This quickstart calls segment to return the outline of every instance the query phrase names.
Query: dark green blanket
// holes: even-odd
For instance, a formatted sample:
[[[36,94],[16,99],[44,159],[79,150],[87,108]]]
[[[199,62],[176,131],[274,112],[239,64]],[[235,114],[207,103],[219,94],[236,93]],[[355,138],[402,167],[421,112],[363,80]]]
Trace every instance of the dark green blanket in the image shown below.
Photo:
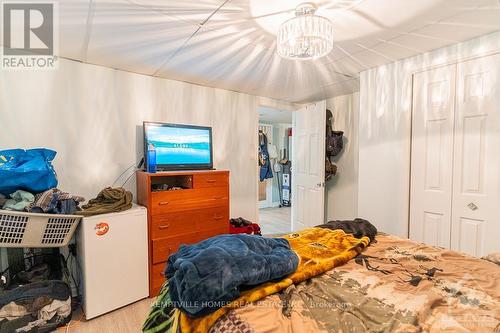
[[[153,304],[147,319],[143,325],[143,333],[164,333],[171,332],[173,327],[174,321],[174,312],[175,308],[170,298],[168,279],[164,284],[154,304]]]

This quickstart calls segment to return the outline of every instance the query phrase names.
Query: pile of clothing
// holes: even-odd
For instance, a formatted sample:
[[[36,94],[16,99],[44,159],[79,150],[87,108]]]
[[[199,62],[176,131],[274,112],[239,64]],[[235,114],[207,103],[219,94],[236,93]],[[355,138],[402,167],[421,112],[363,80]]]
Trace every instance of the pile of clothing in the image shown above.
[[[71,292],[69,286],[61,281],[54,280],[50,281],[44,281],[27,284],[14,289],[0,292],[0,333],[25,332],[50,332],[59,327],[64,325],[70,321],[72,312],[71,303]]]
[[[104,189],[100,192],[96,198],[90,200],[87,204],[82,206],[83,210],[79,212],[79,215],[90,216],[115,212],[119,212],[127,210],[132,208],[132,204],[133,196],[131,192],[126,190],[122,187],[114,188],[109,187]]]
[[[73,214],[88,216],[116,212],[120,212],[131,208],[133,197],[131,192],[120,187],[118,188],[105,188],[98,194],[96,198],[92,199],[86,204],[80,207],[80,203],[84,202],[85,198],[67,193],[55,188],[50,189],[41,193],[35,195],[29,192],[22,190],[15,191],[7,198],[0,194],[0,209],[15,211],[23,211],[35,213],[60,214],[70,215]]]
[[[85,200],[83,197],[69,194],[56,188],[53,188],[35,195],[29,192],[22,190],[18,190],[11,194],[9,198],[0,198],[0,208],[5,210],[18,211],[25,211],[35,213],[62,214],[69,215],[77,213],[82,209],[78,205]]]
[[[179,251],[169,257],[165,274],[167,279],[143,327],[143,332],[150,333],[157,332],[206,333],[219,318],[231,310],[259,300],[346,263],[355,257],[374,239],[377,232],[375,227],[365,220],[357,219],[352,221],[333,221],[329,224],[286,235],[280,238],[257,237],[249,235],[227,235],[217,236],[194,245],[182,245]]]
[[[232,234],[241,234],[258,235],[262,235],[260,226],[256,223],[253,223],[241,217],[234,219],[230,219],[230,228],[229,233]]]

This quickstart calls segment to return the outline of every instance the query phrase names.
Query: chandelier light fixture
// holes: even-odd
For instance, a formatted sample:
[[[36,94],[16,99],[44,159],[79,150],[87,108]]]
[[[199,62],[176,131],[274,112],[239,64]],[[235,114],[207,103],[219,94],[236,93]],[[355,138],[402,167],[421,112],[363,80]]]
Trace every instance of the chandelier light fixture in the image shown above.
[[[296,59],[301,60],[316,59],[324,56],[330,53],[333,48],[333,24],[329,19],[316,15],[316,6],[312,3],[307,2],[296,7],[295,13],[295,17],[286,21],[280,26],[277,36],[277,51],[280,56],[287,59]]]

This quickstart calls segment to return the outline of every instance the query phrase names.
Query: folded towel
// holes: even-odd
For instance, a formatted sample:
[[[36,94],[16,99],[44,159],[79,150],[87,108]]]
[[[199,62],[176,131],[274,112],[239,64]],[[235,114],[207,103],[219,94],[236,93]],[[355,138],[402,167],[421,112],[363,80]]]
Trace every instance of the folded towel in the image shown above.
[[[169,279],[171,300],[190,317],[198,317],[213,312],[233,300],[239,297],[241,292],[251,286],[282,278],[294,272],[297,268],[299,261],[298,257],[290,247],[288,241],[282,238],[268,238],[241,234],[237,235],[222,235],[213,237],[193,245],[182,245],[178,252],[169,257],[165,276]]]

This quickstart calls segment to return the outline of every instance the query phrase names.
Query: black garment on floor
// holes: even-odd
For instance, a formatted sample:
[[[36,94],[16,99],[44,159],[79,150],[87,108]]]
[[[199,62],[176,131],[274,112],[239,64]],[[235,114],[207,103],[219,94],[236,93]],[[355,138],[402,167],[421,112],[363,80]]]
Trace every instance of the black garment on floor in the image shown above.
[[[252,222],[245,219],[241,217],[237,218],[230,219],[230,222],[233,226],[238,227],[248,226],[252,225]]]
[[[59,327],[68,323],[71,319],[71,291],[69,286],[62,281],[56,280],[51,280],[32,283],[10,290],[0,292],[0,308],[10,319],[8,320],[4,317],[0,318],[0,333],[11,333],[17,331],[31,333],[45,333],[52,332]],[[55,313],[40,317],[41,310],[47,306],[50,306]],[[59,305],[53,302],[59,301]],[[63,310],[63,312],[58,311]]]
[[[368,237],[372,241],[374,240],[377,233],[376,227],[366,220],[358,218],[352,220],[342,220],[330,221],[325,224],[316,226],[333,230],[342,229],[345,233],[350,234],[357,238]]]
[[[42,281],[29,284],[10,290],[0,293],[0,308],[15,300],[16,302],[23,301],[49,295],[53,299],[64,301],[68,299],[71,295],[68,285],[61,281],[54,280],[52,281]]]

